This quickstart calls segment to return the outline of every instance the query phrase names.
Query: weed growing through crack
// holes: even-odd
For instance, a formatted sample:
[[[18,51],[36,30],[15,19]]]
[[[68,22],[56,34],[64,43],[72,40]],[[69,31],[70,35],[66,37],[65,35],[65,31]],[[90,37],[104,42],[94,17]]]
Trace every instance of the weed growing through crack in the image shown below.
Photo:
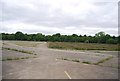
[[[2,49],[5,49],[9,50],[16,51],[29,54],[34,54],[32,52],[21,50],[10,48],[2,47]],[[34,55],[36,55],[35,53]]]
[[[56,58],[58,59],[65,60],[69,60],[66,58]]]
[[[71,61],[75,62],[79,62],[81,61],[77,59],[75,59]]]
[[[62,58],[62,60],[69,60],[66,58]]]
[[[37,58],[35,57],[23,57],[19,58],[17,57],[13,57],[15,58],[10,58],[2,59],[2,61],[6,61],[15,60],[27,59],[32,58]]]
[[[76,62],[80,62],[80,60],[76,59],[72,60],[65,58],[56,58],[58,59],[70,61]]]

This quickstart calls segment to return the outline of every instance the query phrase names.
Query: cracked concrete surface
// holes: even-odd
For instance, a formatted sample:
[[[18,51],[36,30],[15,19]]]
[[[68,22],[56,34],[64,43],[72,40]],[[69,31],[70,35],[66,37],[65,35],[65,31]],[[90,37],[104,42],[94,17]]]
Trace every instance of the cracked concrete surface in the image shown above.
[[[29,51],[33,52],[38,55],[31,55],[22,53],[15,51],[7,50],[3,50],[3,54],[2,54],[4,58],[13,57],[23,57],[30,56],[28,57],[34,56],[38,57],[36,58],[25,59],[8,61],[3,61],[3,66],[2,64],[3,70],[3,79],[69,79],[69,77],[65,74],[65,70],[67,72],[72,79],[118,79],[118,69],[112,67],[108,65],[112,64],[115,66],[118,66],[118,62],[117,57],[108,61],[104,62],[102,66],[100,65],[96,65],[80,63],[64,60],[56,60],[57,58],[61,58],[76,59],[80,59],[81,63],[83,61],[89,61],[93,63],[94,63],[102,59],[106,58],[110,56],[117,56],[117,51],[112,52],[112,51],[109,53],[102,52],[104,53],[96,53],[92,51],[83,51],[67,50],[63,50],[51,49],[47,48],[47,43],[45,42],[36,42],[39,44],[35,47],[20,46],[15,44],[14,41],[4,41],[5,45],[2,46],[21,50]],[[96,56],[96,54],[104,55],[104,57],[102,56]],[[30,44],[30,42],[27,43]],[[109,66],[107,67],[106,67],[107,65]]]

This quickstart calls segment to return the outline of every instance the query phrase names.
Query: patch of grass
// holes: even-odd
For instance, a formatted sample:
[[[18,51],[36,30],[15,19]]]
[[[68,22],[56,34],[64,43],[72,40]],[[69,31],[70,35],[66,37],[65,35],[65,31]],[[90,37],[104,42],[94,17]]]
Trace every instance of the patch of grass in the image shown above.
[[[60,58],[63,60],[69,60],[66,58]]]
[[[111,56],[107,58],[101,60],[96,63],[93,64],[97,65],[99,65],[97,64],[102,63],[115,57]]]
[[[65,60],[69,60],[66,58],[56,58],[58,59]]]
[[[16,57],[14,58],[10,58],[2,59],[2,61],[6,61],[15,60],[27,59],[32,58],[37,58],[35,57],[22,57],[20,58]]]
[[[72,60],[65,58],[59,58],[57,59],[64,60],[76,62],[80,62],[80,60],[76,59]]]
[[[34,54],[32,52],[28,52],[28,51],[21,50],[10,48],[2,47],[2,49],[13,50],[11,51],[16,51],[29,54]],[[35,53],[34,55],[36,55]]]
[[[75,62],[79,62],[81,61],[77,59],[75,59],[71,61]]]
[[[48,42],[48,47],[51,48],[58,49],[62,49],[75,50],[102,50],[111,51],[115,51],[120,50],[118,48],[118,44],[105,44],[91,43],[75,43],[61,42]],[[98,51],[97,53],[102,53]]]
[[[84,61],[81,63],[90,64],[92,63],[88,61]]]

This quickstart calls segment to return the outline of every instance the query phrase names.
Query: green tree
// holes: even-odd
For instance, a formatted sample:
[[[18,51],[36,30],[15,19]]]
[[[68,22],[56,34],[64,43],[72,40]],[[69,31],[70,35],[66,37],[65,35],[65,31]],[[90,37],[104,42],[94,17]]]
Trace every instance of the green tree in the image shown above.
[[[78,35],[76,34],[72,34],[73,37],[78,37]]]
[[[19,31],[15,33],[15,39],[18,40],[24,40],[25,39],[25,35],[21,32]]]
[[[62,35],[60,33],[57,33],[52,35],[54,37],[55,36],[56,37],[60,37]]]
[[[43,33],[37,33],[35,39],[37,41],[42,41],[44,38],[42,34]]]
[[[104,32],[97,32],[99,33],[95,34],[96,40],[97,38],[97,43],[105,43],[106,42],[105,39],[106,37],[104,36],[106,36]]]
[[[97,37],[101,37],[105,36],[105,32],[98,32],[98,33],[94,35]]]

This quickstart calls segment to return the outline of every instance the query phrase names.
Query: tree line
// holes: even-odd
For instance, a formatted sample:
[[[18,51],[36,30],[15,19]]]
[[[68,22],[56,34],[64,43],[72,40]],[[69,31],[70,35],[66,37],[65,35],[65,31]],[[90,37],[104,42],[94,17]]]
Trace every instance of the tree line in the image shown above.
[[[25,34],[19,31],[17,32],[12,34],[4,33],[0,33],[1,36],[2,34],[2,40],[14,40],[29,41],[43,41],[58,42],[74,42],[89,43],[102,43],[113,44],[117,44],[119,40],[118,40],[120,37],[120,36],[112,36],[108,34],[105,34],[105,32],[99,32],[94,35],[95,36],[91,36],[83,35],[84,36],[75,34],[69,35],[62,35],[59,33],[58,33],[51,35],[45,35],[41,33],[33,34],[27,34],[27,33]]]

